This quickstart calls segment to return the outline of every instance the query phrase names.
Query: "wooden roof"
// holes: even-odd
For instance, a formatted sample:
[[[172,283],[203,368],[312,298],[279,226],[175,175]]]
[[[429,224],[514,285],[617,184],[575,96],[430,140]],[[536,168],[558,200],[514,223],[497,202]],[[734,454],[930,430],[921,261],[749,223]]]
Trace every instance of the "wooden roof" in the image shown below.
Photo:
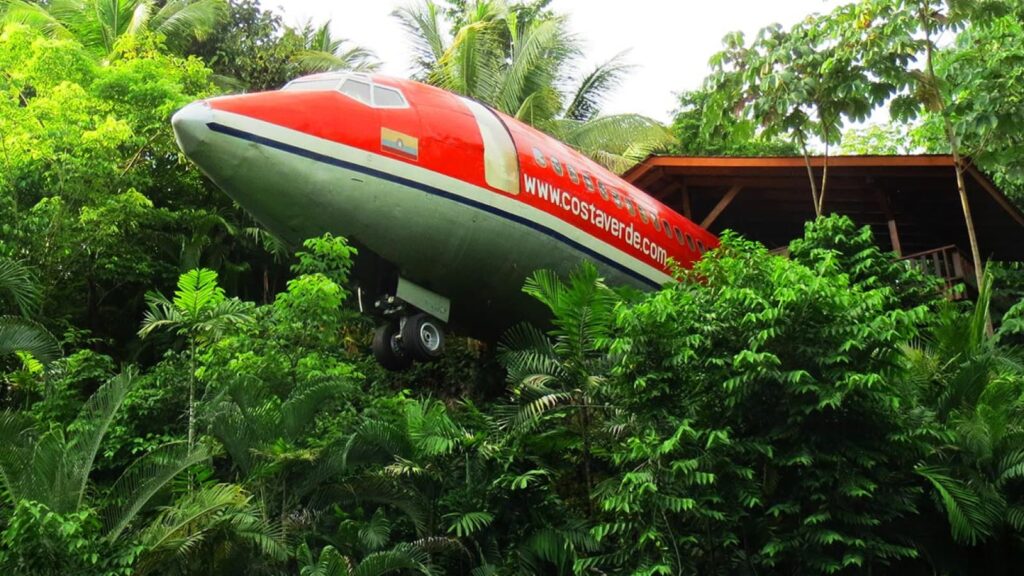
[[[730,228],[771,248],[786,246],[791,239],[802,236],[804,223],[814,217],[811,190],[803,157],[708,157],[652,156],[623,174],[624,179],[715,233]],[[903,255],[953,244],[969,253],[966,227],[957,188],[953,159],[950,155],[917,155],[909,156],[829,156],[825,211],[845,214],[861,225],[870,225],[880,246],[895,249],[890,223],[894,222]],[[970,167],[965,175],[969,201],[982,255],[986,259],[1024,261],[1024,214],[976,168]],[[818,182],[826,159],[813,156],[809,161]]]

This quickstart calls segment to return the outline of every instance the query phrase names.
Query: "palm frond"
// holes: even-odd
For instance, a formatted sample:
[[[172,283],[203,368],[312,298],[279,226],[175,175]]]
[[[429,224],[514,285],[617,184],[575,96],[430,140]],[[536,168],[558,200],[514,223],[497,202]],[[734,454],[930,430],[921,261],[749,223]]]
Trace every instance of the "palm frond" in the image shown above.
[[[363,48],[355,47],[339,53],[308,50],[296,54],[294,60],[302,73],[314,73],[332,71],[344,71],[371,72],[380,68],[380,63],[375,61],[372,52]]]
[[[224,291],[217,283],[218,274],[212,270],[201,268],[190,270],[179,277],[177,288],[173,301],[175,307],[181,311],[187,318],[196,319],[200,318],[203,312],[214,307],[226,299]]]
[[[67,456],[70,479],[76,498],[76,509],[81,506],[85,498],[90,474],[101,443],[132,386],[134,374],[129,370],[112,378],[97,390],[85,404],[70,427],[73,432]]]
[[[148,337],[152,332],[165,329],[174,329],[179,327],[183,324],[184,318],[182,314],[174,304],[163,295],[155,292],[148,292],[145,296],[147,307],[138,335],[142,338]]]
[[[312,424],[317,413],[322,410],[330,399],[338,396],[341,391],[339,382],[320,384],[304,390],[294,392],[281,406],[281,423],[286,437],[294,439],[299,437],[303,431]]]
[[[618,114],[598,117],[584,122],[573,120],[562,120],[555,129],[555,134],[567,144],[605,165],[610,169],[620,173],[656,150],[672,143],[673,136],[669,130],[653,119],[637,114]]]
[[[22,413],[6,410],[0,413],[0,488],[8,501],[14,502],[27,496],[24,488],[34,482],[32,475],[32,459],[33,448],[36,444],[35,431],[29,418]]]
[[[299,571],[299,576],[349,576],[352,572],[352,561],[341,553],[333,546],[326,546],[320,552],[320,556],[314,563],[313,554],[304,541],[299,548],[299,555],[303,557],[305,565]]]
[[[55,360],[61,356],[60,344],[53,335],[40,324],[27,318],[11,316],[0,316],[0,357],[19,352],[29,353],[35,359],[45,365]]]
[[[113,541],[134,521],[137,514],[153,496],[177,475],[191,466],[209,458],[209,451],[204,445],[197,445],[191,452],[185,443],[174,443],[159,447],[133,462],[115,483],[111,490],[111,503],[102,513],[107,538]]]
[[[430,576],[435,573],[430,565],[430,556],[417,546],[410,544],[400,544],[389,550],[372,553],[364,558],[352,572],[352,576],[380,576],[390,573],[404,571],[409,571]]]
[[[29,268],[17,261],[6,257],[0,257],[0,295],[6,296],[18,309],[22,316],[31,316],[38,310],[41,294],[35,277]]]
[[[189,558],[210,534],[217,533],[219,540],[233,540],[249,544],[261,554],[277,560],[285,560],[288,555],[288,549],[281,530],[262,518],[257,508],[250,504],[251,497],[241,486],[232,484],[218,484],[204,487],[189,494],[171,506],[163,508],[158,517],[143,529],[138,538],[145,548],[140,564],[144,567],[158,568],[164,562]]]
[[[583,122],[591,121],[599,114],[602,101],[606,98],[609,92],[620,84],[632,67],[623,61],[627,53],[623,52],[614,56],[609,60],[599,65],[582,79],[579,86],[575,91],[568,107],[563,115],[566,119]]]
[[[425,0],[417,6],[404,7],[394,10],[391,14],[398,19],[412,40],[415,58],[416,76],[423,78],[438,67],[438,63],[448,50],[447,44],[442,28],[438,6],[431,0]]]
[[[383,508],[378,508],[371,517],[369,521],[358,531],[359,539],[366,548],[370,550],[377,550],[384,547],[389,542],[391,535],[391,524],[386,515]]]
[[[994,532],[1005,508],[1005,504],[997,493],[983,494],[967,483],[952,477],[949,470],[933,466],[920,466],[915,470],[932,484],[947,515],[954,539],[958,542],[969,545],[974,545],[989,538]]]
[[[554,84],[558,73],[558,68],[577,53],[578,42],[567,30],[564,17],[531,21],[524,27],[518,27],[511,30],[513,42],[508,61],[502,74],[496,104],[499,109],[511,115],[520,109],[528,96]]]
[[[53,9],[47,10],[47,8],[37,3],[26,0],[0,0],[0,24],[22,24],[39,31],[49,38],[62,39],[74,38],[73,34],[53,13]]]
[[[169,0],[151,18],[149,24],[150,29],[165,36],[168,45],[172,47],[181,47],[191,40],[202,40],[208,37],[228,14],[228,3],[224,0]]]

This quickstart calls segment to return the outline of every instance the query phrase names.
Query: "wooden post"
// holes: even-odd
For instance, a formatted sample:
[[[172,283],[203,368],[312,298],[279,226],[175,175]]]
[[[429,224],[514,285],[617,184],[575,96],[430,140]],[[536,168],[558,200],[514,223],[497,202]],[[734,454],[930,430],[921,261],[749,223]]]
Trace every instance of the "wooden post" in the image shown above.
[[[717,218],[726,207],[730,204],[737,194],[743,187],[739,185],[735,185],[730,188],[701,223],[701,228],[708,228]]]
[[[897,228],[896,221],[890,217],[887,221],[890,239],[894,251],[897,257],[902,257],[902,251]]]
[[[684,216],[688,219],[693,220],[692,210],[691,197],[689,189],[684,179],[681,192],[682,196],[682,204]]]
[[[875,191],[884,214],[887,221],[889,236],[892,248],[898,258],[903,256],[896,220],[892,211],[888,193],[876,188]]]

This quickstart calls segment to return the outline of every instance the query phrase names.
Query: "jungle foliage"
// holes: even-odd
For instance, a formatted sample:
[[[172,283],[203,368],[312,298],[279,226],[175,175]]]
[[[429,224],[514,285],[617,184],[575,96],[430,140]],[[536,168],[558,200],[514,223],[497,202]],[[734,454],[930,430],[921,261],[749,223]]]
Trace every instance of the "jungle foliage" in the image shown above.
[[[550,312],[548,326],[517,325],[495,346],[455,340],[446,359],[400,374],[384,373],[367,354],[371,325],[357,313],[348,275],[357,252],[343,238],[327,236],[286,247],[248,218],[180,157],[167,121],[175,109],[225,86],[277,87],[303,66],[373,66],[365,52],[350,49],[320,24],[293,31],[251,1],[233,1],[200,18],[214,2],[119,2],[118,7],[152,8],[130,26],[103,10],[70,18],[66,6],[111,3],[0,2],[0,275],[0,567],[10,574],[517,574],[1012,573],[1024,560],[1024,302],[993,314],[991,276],[975,304],[946,302],[935,284],[875,247],[870,231],[839,215],[810,221],[785,260],[734,234],[670,286],[644,295],[607,285],[591,264],[564,278],[542,270],[531,275],[522,289]],[[623,72],[618,60],[568,84],[579,50],[546,3],[452,2],[402,13],[425,41],[421,73],[439,83],[460,81],[557,133],[600,121],[600,98]],[[992,1],[989,11],[958,21],[958,40],[935,57],[936,77],[977,79],[970,70],[999,62],[984,85],[942,84],[951,102],[944,111],[922,107],[916,142],[948,143],[944,120],[985,131],[958,133],[967,150],[985,143],[997,152],[1015,147],[1011,109],[973,97],[1020,72],[1011,51],[979,57],[1016,41],[1004,3]],[[684,93],[673,129],[680,151],[729,154],[798,153],[800,143],[725,104],[734,92],[721,88]],[[1013,158],[995,153],[984,160],[997,177],[1013,181]],[[197,10],[170,34],[166,10]],[[474,53],[495,63],[479,71],[459,64]]]

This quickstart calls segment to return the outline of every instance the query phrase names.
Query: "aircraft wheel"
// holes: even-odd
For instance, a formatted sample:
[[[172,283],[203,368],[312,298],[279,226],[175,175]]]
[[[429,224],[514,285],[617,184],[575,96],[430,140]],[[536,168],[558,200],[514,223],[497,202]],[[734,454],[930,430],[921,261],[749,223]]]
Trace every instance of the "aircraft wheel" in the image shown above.
[[[399,341],[399,328],[397,322],[388,322],[378,327],[375,331],[372,346],[373,355],[379,364],[387,370],[396,371],[407,369],[412,363],[412,357],[408,354]]]
[[[425,313],[417,313],[405,319],[401,329],[401,342],[406,351],[415,359],[423,361],[431,361],[439,358],[444,354],[445,338],[443,325],[440,321]]]

